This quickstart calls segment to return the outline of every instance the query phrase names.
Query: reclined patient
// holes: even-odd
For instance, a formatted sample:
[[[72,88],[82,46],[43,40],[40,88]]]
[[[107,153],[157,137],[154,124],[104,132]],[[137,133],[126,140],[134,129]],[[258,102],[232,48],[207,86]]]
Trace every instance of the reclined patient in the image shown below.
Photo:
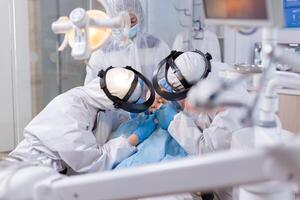
[[[187,156],[185,151],[171,136],[168,131],[161,128],[158,126],[147,139],[143,142],[137,146],[137,151],[132,155],[124,160],[114,167],[115,169],[119,169],[137,166],[140,166],[146,164],[151,164],[181,158]],[[111,138],[117,138],[121,136],[129,137],[136,129],[138,125],[139,121],[145,120],[148,116],[143,114],[139,114],[136,118],[122,124],[117,130],[112,133]],[[155,115],[156,111],[166,102],[162,98],[157,96],[155,102],[148,111]]]

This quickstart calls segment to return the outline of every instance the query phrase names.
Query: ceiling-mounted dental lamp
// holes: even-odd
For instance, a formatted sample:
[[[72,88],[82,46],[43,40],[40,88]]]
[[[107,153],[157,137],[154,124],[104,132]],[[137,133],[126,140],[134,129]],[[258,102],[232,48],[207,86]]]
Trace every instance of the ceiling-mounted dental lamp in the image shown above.
[[[86,11],[81,8],[75,8],[71,13],[69,17],[65,16],[61,17],[56,21],[52,25],[52,31],[56,34],[65,34],[64,40],[62,44],[59,48],[59,52],[63,50],[69,45],[72,49],[72,56],[77,60],[81,60],[88,59],[93,51],[99,48],[109,39],[114,28],[123,29],[123,40],[128,39],[128,30],[130,29],[131,23],[129,14],[125,12],[120,13],[117,17],[111,18],[104,12],[99,10],[92,10]]]

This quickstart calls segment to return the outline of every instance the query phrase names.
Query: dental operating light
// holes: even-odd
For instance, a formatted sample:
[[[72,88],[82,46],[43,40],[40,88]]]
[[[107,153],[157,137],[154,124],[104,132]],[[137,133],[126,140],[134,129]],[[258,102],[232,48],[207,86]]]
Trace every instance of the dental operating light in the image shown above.
[[[65,36],[62,44],[58,50],[62,51],[69,45],[72,49],[72,56],[77,60],[84,60],[90,57],[92,52],[101,47],[110,37],[113,29],[122,29],[123,37],[122,35],[122,40],[127,40],[128,31],[131,25],[129,13],[125,12],[121,12],[117,17],[111,18],[104,12],[99,10],[92,10],[86,11],[81,8],[75,8],[71,13],[69,17],[65,16],[61,17],[56,21],[52,25],[52,31],[56,34],[64,34]]]

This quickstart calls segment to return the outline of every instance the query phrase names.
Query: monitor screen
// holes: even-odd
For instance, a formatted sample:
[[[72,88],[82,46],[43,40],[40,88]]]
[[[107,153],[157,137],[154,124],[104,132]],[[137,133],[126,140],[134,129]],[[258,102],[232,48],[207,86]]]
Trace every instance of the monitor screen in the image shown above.
[[[204,0],[204,6],[205,14],[207,19],[223,19],[246,20],[267,20],[268,18],[268,13],[267,8],[266,1],[262,0]]]
[[[300,0],[285,0],[284,3],[286,8],[295,7],[299,7],[300,5]]]
[[[285,13],[285,19],[286,27],[289,28],[299,28],[300,26],[300,0],[286,0],[284,1]]]

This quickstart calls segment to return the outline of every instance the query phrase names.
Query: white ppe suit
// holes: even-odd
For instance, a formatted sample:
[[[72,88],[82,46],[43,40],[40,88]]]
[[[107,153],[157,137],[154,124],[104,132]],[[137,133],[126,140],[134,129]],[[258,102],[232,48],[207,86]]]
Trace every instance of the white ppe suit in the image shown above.
[[[180,145],[186,150],[189,155],[198,155],[206,153],[230,148],[232,132],[242,128],[241,120],[245,112],[241,112],[241,109],[233,108],[228,108],[223,111],[218,113],[217,111],[205,112],[200,113],[187,111],[178,113],[168,127],[169,132]],[[205,63],[202,56],[200,54],[193,52],[185,52],[178,57],[175,62],[187,82],[192,83],[200,80],[205,68]],[[229,90],[223,91],[223,95],[227,102],[237,99],[245,103],[249,101],[250,97],[243,82],[241,84]],[[211,62],[211,71],[205,79],[205,81],[220,82],[220,77],[219,75],[221,70],[225,70],[230,68],[228,64],[216,62]],[[173,87],[180,87],[181,83],[170,69],[167,74],[169,82]],[[202,91],[196,91],[200,88],[195,85],[188,93],[198,94],[193,98],[198,98]],[[230,80],[224,80],[222,81],[230,82]]]
[[[10,155],[11,156],[26,161],[37,160],[42,164],[53,167],[59,171],[64,170],[67,166],[77,173],[81,173],[94,172],[104,170],[110,170],[116,164],[131,155],[137,149],[128,142],[127,138],[121,137],[108,141],[111,130],[112,124],[108,124],[113,120],[104,112],[100,113],[101,118],[95,123],[98,112],[110,109],[114,109],[113,103],[107,98],[103,91],[99,89],[99,79],[95,79],[91,83],[84,87],[74,88],[63,94],[58,96],[49,103],[42,112],[35,117],[27,126],[24,131],[25,138]],[[93,130],[96,123],[100,123],[98,126],[99,134],[94,135]],[[117,119],[113,125],[118,127],[118,122],[123,120]]]
[[[242,125],[241,121],[245,115],[244,111],[238,108],[228,108],[223,111],[218,113],[217,112],[205,113],[198,115],[193,114],[189,113],[187,114],[183,112],[178,113],[170,124],[168,130],[171,135],[190,156],[200,156],[207,153],[211,153],[219,151],[229,150],[231,146],[232,136],[234,132],[246,127]],[[246,102],[248,101],[250,97],[246,90],[242,86],[230,91],[225,95],[242,99]],[[215,191],[221,200],[233,200],[232,188]]]
[[[187,153],[192,156],[196,156],[223,150],[229,150],[231,146],[232,133],[246,127],[241,122],[246,113],[245,111],[239,108],[224,108],[226,109],[219,112],[216,110],[209,112],[204,112],[200,114],[196,114],[188,111],[188,110],[177,113],[168,128],[168,131]],[[225,91],[223,95],[226,100],[237,100],[247,104],[251,98],[243,82],[241,84],[229,90]],[[193,72],[195,68],[199,68],[195,61],[199,58],[193,56],[194,54],[190,54],[190,56],[186,56],[178,60],[177,64],[180,69],[181,65],[190,70],[186,72]],[[211,72],[208,76],[207,79],[218,81],[219,75],[219,71],[230,67],[224,63],[212,62]],[[219,197],[223,200],[228,200],[232,199],[231,189],[218,191]]]
[[[245,114],[245,112],[241,112],[241,109],[235,108],[228,108],[223,111],[219,113],[215,111],[211,113],[205,113],[198,115],[192,114],[188,114],[181,112],[174,116],[174,120],[170,124],[168,130],[173,137],[185,150],[189,155],[200,155],[217,151],[230,149],[232,133],[242,128],[244,128],[241,123],[242,118]],[[245,98],[245,91],[243,95],[239,94],[241,98]],[[233,92],[230,94],[238,96]]]
[[[134,38],[131,38],[129,42],[125,43],[120,39],[120,33],[123,30],[114,30],[112,37],[105,45],[93,53],[89,61],[89,64],[86,69],[87,73],[85,83],[86,84],[95,78],[101,69],[105,69],[111,66],[116,67],[121,67],[130,66],[143,74],[147,79],[152,80],[153,73],[160,61],[164,58],[169,55],[170,51],[169,47],[165,42],[150,34],[144,32],[144,15],[140,0],[103,0],[107,6],[108,12],[112,17],[117,16],[120,12],[125,11],[136,15],[138,19],[138,30]]]

